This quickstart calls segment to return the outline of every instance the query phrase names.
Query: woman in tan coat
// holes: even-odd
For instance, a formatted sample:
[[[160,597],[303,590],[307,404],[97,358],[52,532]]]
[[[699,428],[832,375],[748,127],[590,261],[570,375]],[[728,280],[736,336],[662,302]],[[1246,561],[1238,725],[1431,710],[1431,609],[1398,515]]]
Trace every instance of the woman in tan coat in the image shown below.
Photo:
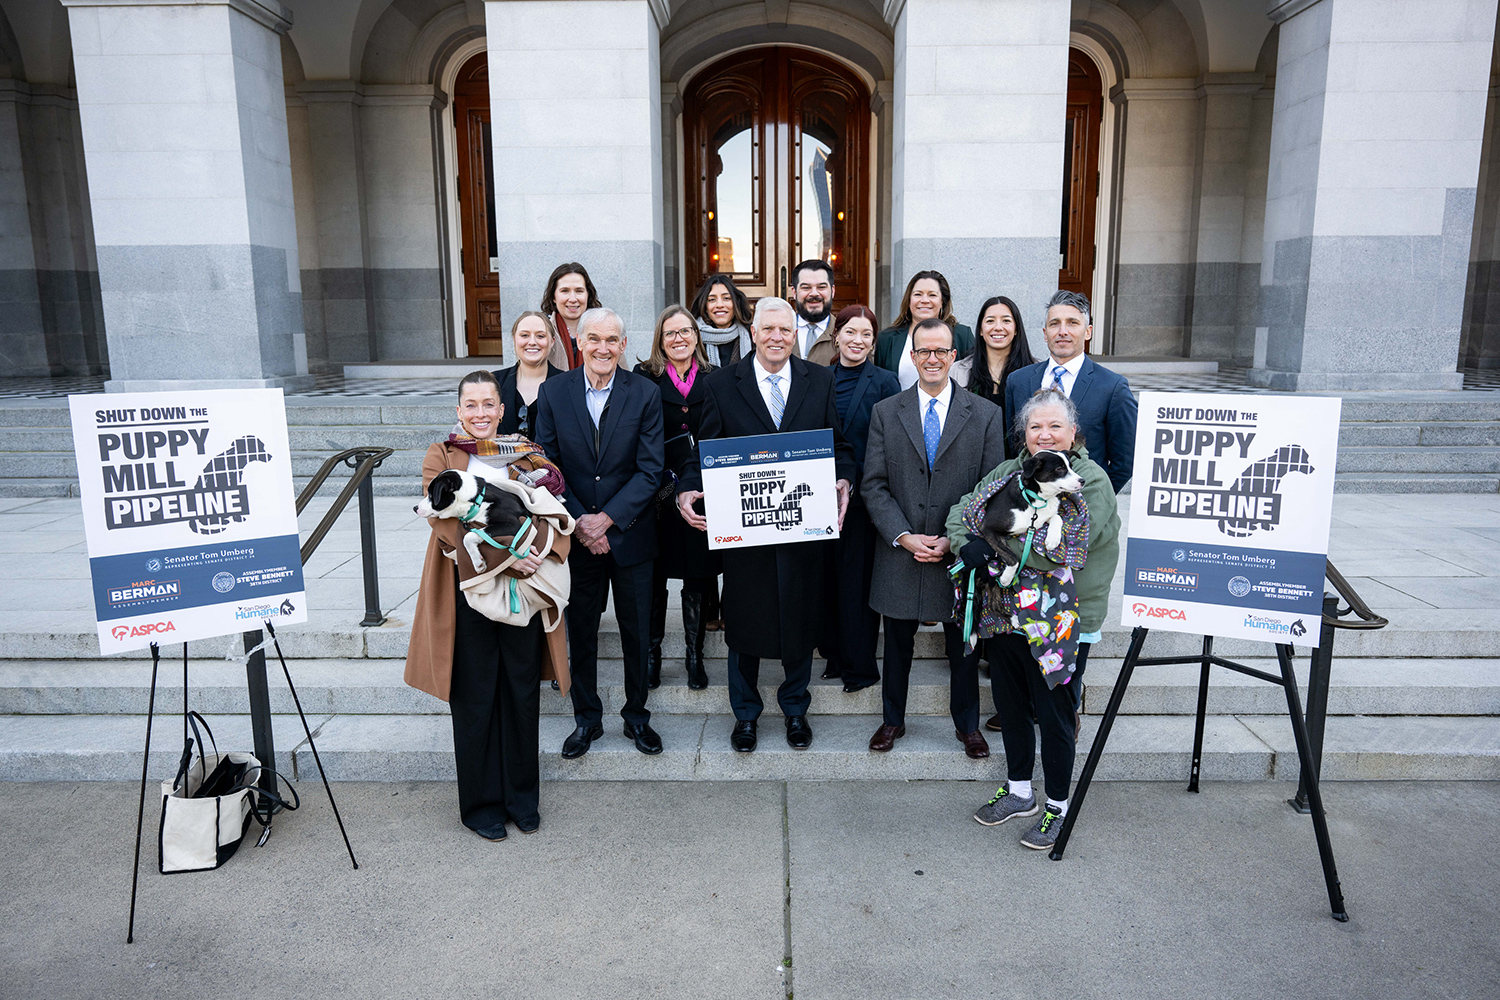
[[[489,841],[504,840],[507,819],[525,834],[539,827],[539,681],[555,677],[566,693],[568,678],[562,629],[544,630],[544,620],[556,621],[559,615],[534,614],[524,626],[492,621],[474,609],[459,592],[461,583],[477,575],[462,545],[462,527],[457,519],[431,518],[432,535],[425,558],[405,672],[406,683],[449,702],[452,716],[460,812],[462,823]],[[498,384],[490,371],[477,371],[465,376],[459,384],[458,423],[446,441],[430,445],[423,464],[423,492],[434,477],[448,469],[466,470],[493,481],[508,479],[558,495],[563,492],[563,477],[534,444],[518,435],[496,436],[503,412]],[[505,576],[527,579],[552,560],[566,567],[571,521],[564,512],[562,519],[544,519],[530,548],[502,571]],[[486,547],[492,566],[508,553]]]

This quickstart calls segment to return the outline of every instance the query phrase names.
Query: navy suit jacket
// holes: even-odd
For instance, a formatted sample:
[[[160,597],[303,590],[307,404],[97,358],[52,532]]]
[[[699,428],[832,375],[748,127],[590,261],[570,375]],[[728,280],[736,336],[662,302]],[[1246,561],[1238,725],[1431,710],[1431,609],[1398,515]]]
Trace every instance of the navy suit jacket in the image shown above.
[[[1127,379],[1085,357],[1069,396],[1078,411],[1079,425],[1091,458],[1105,469],[1117,494],[1132,476],[1138,403],[1130,390]],[[1026,400],[1042,387],[1052,362],[1048,359],[1013,372],[1006,382],[1004,411],[1006,427],[1010,430],[1008,453],[1013,457],[1023,451],[1024,435],[1015,429],[1016,417]]]
[[[844,435],[853,447],[856,469],[856,477],[853,481],[855,499],[859,497],[858,489],[862,478],[872,410],[876,403],[900,392],[899,378],[894,374],[868,361],[854,389],[843,422]],[[827,367],[836,377],[839,361],[835,362]]]
[[[606,512],[615,523],[605,533],[617,565],[630,566],[655,558],[657,551],[656,524],[653,499],[664,477],[662,397],[657,383],[621,369],[617,370],[600,431],[600,448],[595,452],[594,425],[585,402],[585,369],[581,367],[545,379],[538,392],[538,445],[560,468],[568,485],[562,500],[573,516]]]

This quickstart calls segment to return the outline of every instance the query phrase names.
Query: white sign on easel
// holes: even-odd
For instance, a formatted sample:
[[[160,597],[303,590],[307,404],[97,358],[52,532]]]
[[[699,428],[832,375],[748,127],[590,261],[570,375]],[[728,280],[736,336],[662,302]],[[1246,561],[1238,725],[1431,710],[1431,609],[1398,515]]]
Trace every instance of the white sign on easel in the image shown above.
[[[306,621],[306,606],[283,394],[280,388],[79,395],[69,398],[101,653],[111,653],[259,629],[261,620],[272,619],[279,625]]]
[[[1122,625],[1191,633],[1315,646],[1319,636],[1342,400],[1324,397],[1145,392],[1140,399],[1126,556]]]

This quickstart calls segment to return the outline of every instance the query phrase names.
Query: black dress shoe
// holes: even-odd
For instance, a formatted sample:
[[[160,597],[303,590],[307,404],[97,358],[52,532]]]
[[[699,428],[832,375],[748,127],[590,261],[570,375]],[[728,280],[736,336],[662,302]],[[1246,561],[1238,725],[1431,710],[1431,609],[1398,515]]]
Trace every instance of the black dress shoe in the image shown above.
[[[876,680],[845,680],[843,687],[844,693],[854,693],[872,686],[880,682],[877,678]]]
[[[534,834],[540,827],[539,817],[526,821],[516,821],[515,824],[518,831],[524,834]]]
[[[731,736],[731,745],[735,751],[748,753],[755,749],[757,742],[757,725],[755,720],[737,720],[733,728]]]
[[[632,739],[637,749],[644,754],[651,755],[661,754],[663,747],[659,735],[647,724],[634,725],[626,723],[623,728],[625,737]]]
[[[489,841],[496,842],[502,841],[507,838],[506,825],[502,822],[492,826],[477,828],[472,828],[477,835]]]
[[[565,759],[574,759],[587,753],[593,741],[602,738],[603,730],[601,725],[593,726],[578,726],[572,734],[565,740],[561,750],[561,756]]]
[[[821,675],[822,679],[835,679],[841,677],[842,673],[840,665],[828,663]]]
[[[813,738],[813,732],[804,715],[786,717],[786,727],[787,743],[794,749],[801,750],[809,748]]]

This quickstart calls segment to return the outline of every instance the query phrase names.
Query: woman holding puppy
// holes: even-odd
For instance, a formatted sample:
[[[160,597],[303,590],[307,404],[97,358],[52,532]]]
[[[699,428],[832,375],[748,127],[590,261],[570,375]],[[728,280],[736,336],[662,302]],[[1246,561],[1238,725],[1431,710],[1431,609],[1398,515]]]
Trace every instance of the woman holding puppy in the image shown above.
[[[461,540],[465,529],[457,517],[431,517],[432,533],[425,559],[405,670],[405,682],[451,704],[461,822],[491,842],[505,839],[507,820],[523,833],[534,833],[539,827],[539,682],[556,676],[566,693],[568,674],[562,629],[545,631],[541,612],[519,625],[490,619],[473,608],[461,585],[478,575]],[[491,372],[475,370],[459,382],[458,422],[446,440],[429,446],[423,465],[423,491],[444,470],[459,470],[493,482],[508,480],[525,488],[514,493],[535,516],[537,535],[523,553],[485,546],[490,571],[508,561],[499,578],[521,579],[555,571],[550,562],[565,568],[572,520],[552,498],[563,493],[563,477],[535,444],[520,435],[498,435],[504,413],[500,386]],[[490,536],[501,545],[514,544],[514,537]],[[561,517],[538,512],[556,509]]]
[[[1069,557],[1061,563],[1041,554],[1043,532],[1040,528],[1025,566],[1069,582],[1055,595],[1069,603],[1075,614],[1049,638],[1076,638],[1076,666],[1068,677],[1065,664],[1042,663],[1048,655],[1003,617],[996,623],[999,633],[985,640],[993,692],[1007,760],[1007,780],[974,816],[983,825],[998,825],[1014,817],[1041,816],[1020,841],[1026,847],[1046,851],[1055,843],[1067,810],[1078,723],[1078,694],[1089,648],[1099,637],[1107,607],[1110,586],[1119,555],[1119,520],[1114,489],[1105,471],[1088,457],[1073,402],[1060,392],[1045,388],[1031,397],[1017,416],[1017,433],[1025,440],[1025,455],[1003,462],[950,510],[946,526],[952,550],[959,553],[965,570],[975,569],[980,580],[989,578],[991,564],[1000,565],[990,544],[970,529],[975,503],[993,494],[1000,479],[1022,470],[1025,459],[1043,450],[1066,452],[1073,471],[1082,477],[1086,530],[1066,539]],[[1046,807],[1041,808],[1032,785],[1036,752],[1032,711],[1040,728]],[[1035,586],[1035,577],[1017,577],[1017,587]],[[1011,542],[1014,558],[1021,557],[1022,539]]]

